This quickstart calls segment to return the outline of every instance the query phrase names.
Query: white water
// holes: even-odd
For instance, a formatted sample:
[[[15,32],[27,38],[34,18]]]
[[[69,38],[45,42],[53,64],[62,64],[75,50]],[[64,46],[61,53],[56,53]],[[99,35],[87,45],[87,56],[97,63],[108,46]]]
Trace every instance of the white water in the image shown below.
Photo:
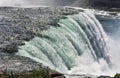
[[[103,26],[107,33],[109,41],[108,40],[109,50],[110,48],[109,55],[110,57],[112,62],[112,66],[110,72],[108,72],[109,74],[112,73],[111,76],[113,73],[113,75],[117,73],[120,73],[120,64],[119,59],[120,61],[120,55],[119,57],[120,54],[120,16],[116,16],[119,17],[119,18],[115,18],[115,16],[112,16],[107,14],[107,16],[104,15],[102,18],[103,18],[101,22],[103,25]]]
[[[51,27],[51,28],[42,32],[43,37],[36,37],[30,41],[29,42],[25,42],[25,44],[26,45],[18,47],[20,48],[18,53],[16,54],[23,56],[28,57],[34,60],[43,64],[44,65],[49,67],[54,70],[58,71],[62,73],[69,74],[83,74],[102,75],[109,75],[113,76],[117,72],[116,69],[118,68],[115,68],[117,64],[113,62],[114,61],[118,58],[114,59],[115,56],[109,54],[115,54],[113,53],[108,53],[109,51],[108,45],[111,45],[110,40],[109,42],[106,40],[110,39],[106,34],[103,29],[102,26],[95,17],[95,16],[88,11],[84,11],[86,12],[81,12],[80,14],[71,16],[68,16],[67,19],[61,19],[58,24],[61,26],[56,28],[55,27]],[[111,61],[112,58],[113,60],[112,61],[115,65],[111,66]],[[109,59],[109,55],[111,58],[111,59]]]

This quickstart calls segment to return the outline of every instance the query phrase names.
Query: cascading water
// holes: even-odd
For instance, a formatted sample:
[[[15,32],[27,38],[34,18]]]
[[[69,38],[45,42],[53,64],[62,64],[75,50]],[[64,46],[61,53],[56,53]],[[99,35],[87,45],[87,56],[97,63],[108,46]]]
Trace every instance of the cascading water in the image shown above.
[[[104,29],[108,36],[109,40],[110,41],[106,44],[108,44],[110,49],[109,53],[110,59],[111,57],[112,64],[111,73],[114,74],[119,73],[120,72],[119,68],[120,70],[120,64],[119,66],[120,62],[119,64],[120,55],[119,57],[120,53],[119,55],[120,49],[120,45],[119,47],[120,43],[120,22],[119,13],[115,13],[117,14],[115,15],[106,14],[101,16],[98,15],[96,16],[101,23]]]
[[[52,69],[60,72],[66,74],[74,75],[83,74],[104,75],[113,75],[120,72],[120,67],[119,62],[120,56],[119,58],[120,46],[119,48],[120,42],[120,25],[119,27],[120,22],[120,18],[113,18],[116,16],[106,15],[108,14],[102,15],[98,15],[98,17],[94,15],[88,11],[85,11],[75,15],[66,16],[68,17],[65,19],[61,19],[58,23],[60,27],[52,26],[47,30],[45,30],[39,33],[43,36],[37,36],[28,42],[23,42],[26,44],[23,46],[19,46],[19,52],[16,53],[16,55],[28,57],[35,61],[47,66]],[[64,5],[77,6],[81,6],[83,7],[88,5],[89,4],[88,0],[13,0],[0,0],[0,6],[24,6],[22,7],[29,6],[53,6]],[[108,33],[106,35],[105,31],[106,32]],[[108,45],[110,46],[108,48],[107,44]],[[104,27],[104,31],[103,29],[102,27]],[[68,76],[68,78],[72,78],[70,77]],[[109,39],[109,41],[106,40]],[[97,21],[99,20],[100,22]]]
[[[54,70],[59,71],[59,72],[68,74],[69,73],[73,74],[76,73],[80,74],[83,73],[83,74],[90,73],[94,74],[103,72],[104,71],[109,70],[109,66],[111,65],[111,62],[108,55],[108,48],[106,43],[106,39],[107,37],[105,33],[102,28],[102,26],[95,17],[95,16],[88,11],[83,11],[85,12],[80,12],[80,13],[76,15],[71,15],[66,17],[68,18],[64,19],[61,19],[58,23],[60,27],[51,26],[48,30],[45,30],[39,33],[43,36],[38,36],[34,38],[28,42],[25,42],[25,45],[19,47],[19,52],[15,54],[22,56],[28,57],[44,65],[49,67]],[[96,68],[94,67],[95,65],[96,67]]]

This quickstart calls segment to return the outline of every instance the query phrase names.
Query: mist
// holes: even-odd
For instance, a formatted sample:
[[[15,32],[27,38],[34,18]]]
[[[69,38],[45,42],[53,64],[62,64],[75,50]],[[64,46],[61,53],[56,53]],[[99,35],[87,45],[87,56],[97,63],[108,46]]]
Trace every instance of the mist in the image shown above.
[[[70,6],[79,7],[80,6],[84,7],[84,6],[88,5],[88,1],[90,0],[0,0],[0,6]]]
[[[109,71],[115,73],[113,74],[120,72],[119,68],[120,70],[120,61],[119,63],[120,57],[120,18],[115,18],[112,16],[108,17],[104,17],[103,15],[103,18],[99,18],[97,19],[101,22],[105,32],[106,32],[107,36],[108,36],[108,40],[107,43],[109,47],[109,53],[110,59],[112,63],[111,71]]]
[[[56,6],[57,4],[62,5],[64,5],[64,0],[0,0],[0,6]]]

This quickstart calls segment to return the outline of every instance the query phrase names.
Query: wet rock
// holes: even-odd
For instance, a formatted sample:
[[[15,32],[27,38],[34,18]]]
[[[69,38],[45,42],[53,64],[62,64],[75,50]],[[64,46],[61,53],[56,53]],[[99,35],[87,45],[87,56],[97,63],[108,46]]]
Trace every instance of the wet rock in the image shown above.
[[[51,72],[49,73],[51,77],[56,78],[64,78],[66,77],[62,74],[57,72]]]

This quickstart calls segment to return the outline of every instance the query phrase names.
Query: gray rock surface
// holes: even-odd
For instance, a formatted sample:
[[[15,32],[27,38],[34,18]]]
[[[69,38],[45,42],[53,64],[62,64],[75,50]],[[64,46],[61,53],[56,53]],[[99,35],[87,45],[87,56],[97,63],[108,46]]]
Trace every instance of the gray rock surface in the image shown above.
[[[0,72],[5,72],[9,74],[9,73],[14,72],[12,73],[17,73],[25,71],[37,70],[41,68],[42,69],[46,67],[42,66],[42,64],[35,62],[28,58],[18,56],[12,55],[1,53],[0,54]]]

